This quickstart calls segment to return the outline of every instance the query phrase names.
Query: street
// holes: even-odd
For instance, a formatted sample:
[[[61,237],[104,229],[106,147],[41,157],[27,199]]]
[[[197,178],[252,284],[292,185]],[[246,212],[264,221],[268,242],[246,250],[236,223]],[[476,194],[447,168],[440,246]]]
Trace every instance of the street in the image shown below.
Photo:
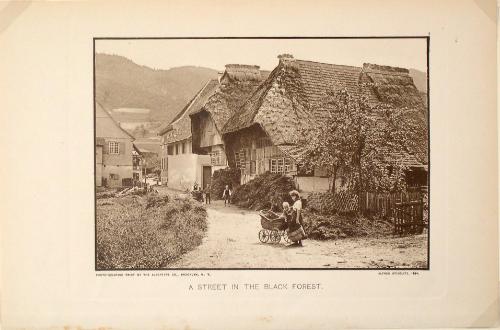
[[[401,268],[425,268],[427,257],[427,234],[403,237],[365,238],[350,238],[330,241],[304,240],[304,247],[288,247],[282,240],[279,244],[261,243],[258,238],[258,233],[261,228],[258,212],[239,208],[233,205],[224,208],[223,201],[214,201],[207,207],[208,215],[208,232],[201,245],[186,254],[168,268],[386,268],[390,267]]]

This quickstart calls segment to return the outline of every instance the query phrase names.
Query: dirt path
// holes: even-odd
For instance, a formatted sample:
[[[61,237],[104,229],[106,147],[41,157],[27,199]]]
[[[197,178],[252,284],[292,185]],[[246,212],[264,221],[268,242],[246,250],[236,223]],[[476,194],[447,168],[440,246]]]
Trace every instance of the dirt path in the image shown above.
[[[261,243],[258,238],[258,233],[260,229],[260,219],[257,212],[238,208],[234,206],[224,207],[223,201],[215,201],[207,208],[208,214],[208,232],[201,245],[194,250],[186,254],[170,267],[175,268],[338,268],[425,267],[427,258],[427,235],[423,235],[400,238],[372,238],[346,239],[330,241],[318,241],[309,239],[304,241],[304,247],[288,247],[282,242],[278,244]]]

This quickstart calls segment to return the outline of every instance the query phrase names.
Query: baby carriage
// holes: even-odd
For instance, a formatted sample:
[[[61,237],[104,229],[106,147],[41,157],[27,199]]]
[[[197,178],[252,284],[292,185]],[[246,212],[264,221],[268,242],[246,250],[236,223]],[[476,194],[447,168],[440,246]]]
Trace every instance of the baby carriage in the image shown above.
[[[259,214],[261,219],[261,223],[262,229],[258,232],[259,239],[263,244],[268,242],[273,243],[279,243],[282,237],[286,243],[292,242],[288,239],[287,234],[288,227],[285,219],[282,217],[271,211],[260,210]]]

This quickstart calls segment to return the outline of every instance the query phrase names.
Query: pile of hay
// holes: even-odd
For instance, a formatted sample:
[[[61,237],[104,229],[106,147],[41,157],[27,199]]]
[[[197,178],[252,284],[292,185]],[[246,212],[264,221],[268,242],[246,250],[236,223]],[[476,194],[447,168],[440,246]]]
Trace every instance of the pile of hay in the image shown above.
[[[267,209],[271,207],[275,203],[277,211],[281,210],[282,201],[292,202],[289,195],[289,191],[296,189],[293,179],[279,174],[274,174],[267,172],[244,184],[238,187],[234,191],[232,197],[232,202],[239,206],[255,210]]]
[[[211,199],[215,200],[218,199],[222,199],[222,195],[226,185],[230,187],[233,191],[235,187],[239,186],[241,173],[239,169],[233,169],[227,168],[225,169],[221,169],[214,172],[212,177],[211,184]]]
[[[179,199],[171,199],[167,197],[151,196],[147,198],[136,196],[127,196],[119,198],[111,198],[108,203],[100,203],[97,207],[97,269],[104,270],[118,269],[165,268],[173,261],[183,254],[191,250],[200,244],[207,229],[207,213],[203,206],[190,198]]]

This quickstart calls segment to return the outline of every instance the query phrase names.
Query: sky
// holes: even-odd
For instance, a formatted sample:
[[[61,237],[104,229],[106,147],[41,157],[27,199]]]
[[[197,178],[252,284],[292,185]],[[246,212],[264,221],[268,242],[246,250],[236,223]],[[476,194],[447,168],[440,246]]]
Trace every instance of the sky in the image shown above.
[[[182,66],[200,66],[223,71],[225,64],[245,64],[258,65],[265,70],[272,70],[278,63],[277,55],[285,53],[291,54],[297,59],[344,65],[360,66],[364,63],[370,63],[416,69],[425,72],[427,67],[426,50],[426,39],[255,39],[198,39],[194,40],[178,39],[156,39],[154,40],[96,40],[96,53],[102,53],[120,55],[128,58],[138,64],[157,69],[166,69]]]

